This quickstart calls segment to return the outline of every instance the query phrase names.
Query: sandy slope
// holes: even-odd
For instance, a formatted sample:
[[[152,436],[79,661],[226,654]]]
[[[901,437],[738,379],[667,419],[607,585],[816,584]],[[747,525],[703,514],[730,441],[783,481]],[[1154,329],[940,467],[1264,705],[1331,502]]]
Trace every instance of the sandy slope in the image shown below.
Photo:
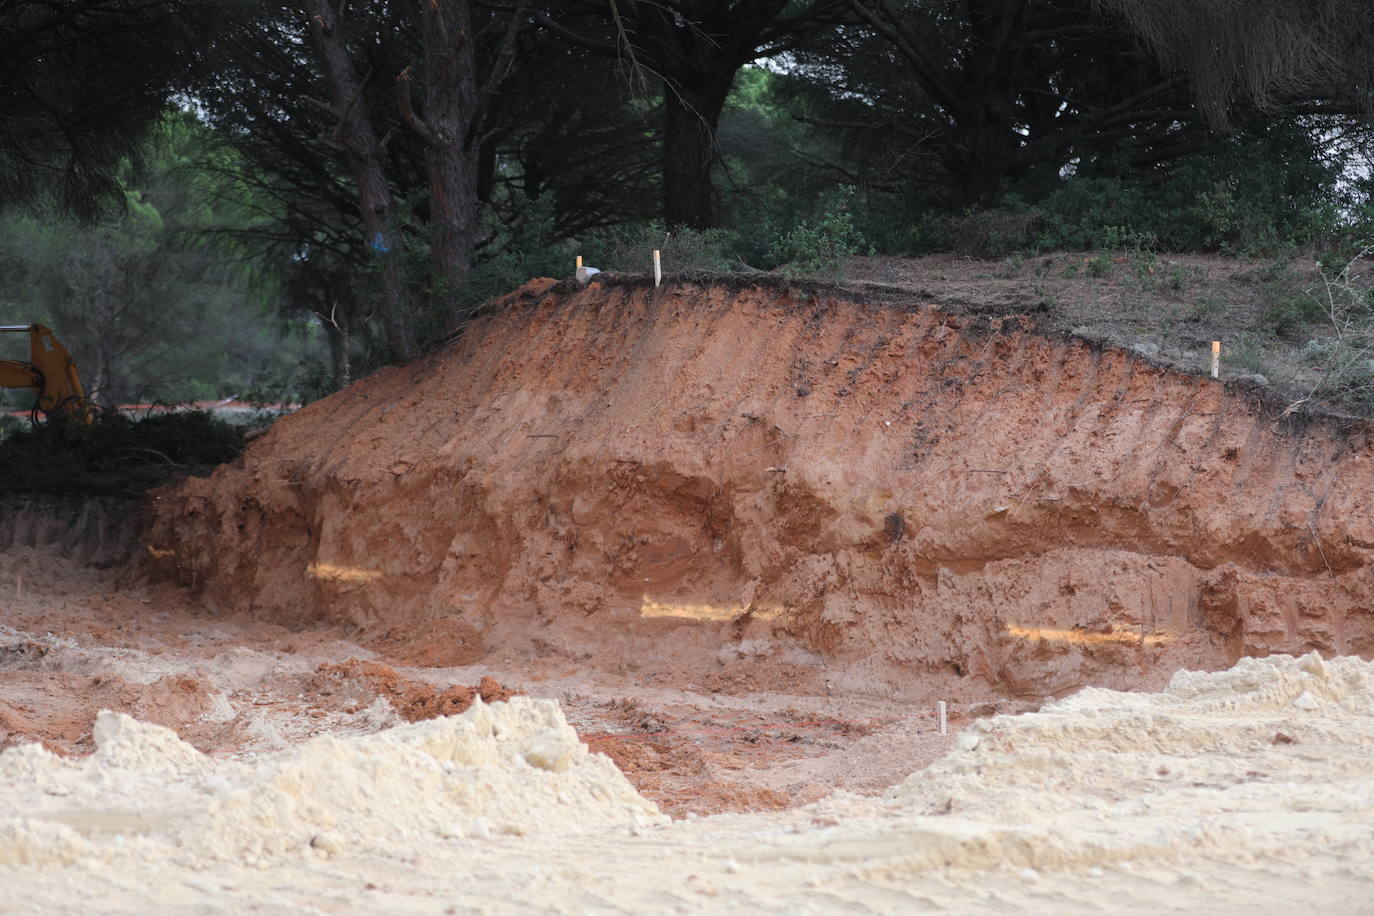
[[[239,761],[207,759],[161,730],[109,715],[100,722],[97,754],[73,763],[30,747],[0,753],[0,882],[25,891],[6,903],[62,911],[145,911],[150,908],[335,912],[720,911],[778,912],[1048,911],[1354,912],[1367,905],[1374,871],[1374,665],[1358,658],[1246,659],[1226,673],[1179,673],[1161,694],[1123,694],[1094,688],[1033,715],[995,717],[970,730],[950,756],[874,800],[839,794],[816,805],[775,814],[731,815],[659,823],[605,760],[577,749],[555,706],[527,700],[358,738],[320,738],[292,751]]]

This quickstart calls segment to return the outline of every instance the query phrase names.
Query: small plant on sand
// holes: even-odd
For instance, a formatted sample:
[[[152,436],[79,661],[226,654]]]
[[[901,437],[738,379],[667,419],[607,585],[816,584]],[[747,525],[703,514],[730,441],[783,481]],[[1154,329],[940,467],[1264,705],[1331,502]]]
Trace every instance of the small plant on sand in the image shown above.
[[[1217,294],[1210,290],[1205,289],[1199,291],[1193,298],[1187,314],[1188,319],[1195,322],[1210,322],[1220,317],[1225,310],[1225,303]]]
[[[1203,272],[1200,268],[1175,265],[1167,272],[1165,284],[1171,291],[1180,292],[1192,283],[1202,278]]]
[[[1012,279],[1017,277],[1021,274],[1027,257],[1021,253],[1014,253],[1004,260],[1001,267],[997,272],[998,279]]]
[[[1090,275],[1095,278],[1104,278],[1111,275],[1113,266],[1112,256],[1109,252],[1103,251],[1094,257],[1087,260],[1087,268]]]

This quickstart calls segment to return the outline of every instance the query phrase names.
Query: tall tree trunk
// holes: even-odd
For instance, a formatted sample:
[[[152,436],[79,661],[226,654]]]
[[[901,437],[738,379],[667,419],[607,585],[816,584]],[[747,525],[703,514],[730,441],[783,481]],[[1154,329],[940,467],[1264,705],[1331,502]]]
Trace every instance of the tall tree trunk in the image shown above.
[[[663,158],[664,220],[669,229],[683,227],[699,230],[715,227],[717,220],[711,171],[716,158],[716,130],[737,70],[752,58],[764,31],[781,11],[783,0],[705,0],[692,6],[692,23],[687,25],[681,13],[689,4],[632,4],[634,42],[662,77],[664,98],[664,145]]]
[[[412,107],[409,67],[397,77],[398,102],[403,121],[423,140],[430,197],[431,263],[436,289],[444,299],[465,282],[470,271],[479,201],[479,183],[482,167],[482,139],[479,133],[487,106],[512,65],[517,34],[523,23],[527,0],[517,0],[491,70],[483,87],[478,87],[469,0],[424,0],[423,33],[425,59],[423,111],[417,114]]]
[[[452,289],[465,281],[470,267],[477,208],[477,143],[469,142],[477,96],[474,47],[470,37],[470,13],[468,0],[425,0],[423,27],[425,54],[424,136],[430,195],[431,259],[435,279]]]
[[[679,80],[676,85],[664,85],[665,126],[663,171],[665,224],[670,228],[685,227],[698,230],[710,228],[716,224],[713,187],[710,174],[715,155],[715,133],[734,73],[731,69],[726,79],[713,79],[703,85],[689,84]]]
[[[384,330],[393,358],[406,360],[415,350],[409,303],[399,257],[400,236],[396,222],[394,203],[384,167],[384,152],[362,97],[363,85],[357,74],[332,0],[307,0],[307,7],[311,14],[314,45],[339,121],[334,135],[358,190],[360,215],[367,235],[367,244],[379,258],[381,270]]]
[[[972,38],[965,67],[967,75],[960,94],[962,106],[950,112],[955,122],[952,147],[945,160],[955,180],[957,202],[963,206],[991,206],[1000,196],[1003,182],[1014,175],[1021,139],[1017,131],[1016,101],[1022,89],[1022,38],[1028,22],[1028,0],[967,0]]]

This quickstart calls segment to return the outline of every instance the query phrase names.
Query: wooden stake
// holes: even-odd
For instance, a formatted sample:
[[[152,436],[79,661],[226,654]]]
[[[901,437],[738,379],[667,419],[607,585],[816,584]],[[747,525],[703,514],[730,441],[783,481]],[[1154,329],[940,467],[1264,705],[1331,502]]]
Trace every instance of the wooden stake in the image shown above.
[[[939,727],[939,734],[943,736],[947,734],[947,705],[946,701],[937,701],[937,708]]]
[[[661,254],[660,250],[653,250],[653,261],[655,281],[655,288],[660,285],[662,277],[661,262]]]
[[[1219,378],[1219,372],[1221,345],[1220,341],[1212,341],[1211,374],[1214,379]]]

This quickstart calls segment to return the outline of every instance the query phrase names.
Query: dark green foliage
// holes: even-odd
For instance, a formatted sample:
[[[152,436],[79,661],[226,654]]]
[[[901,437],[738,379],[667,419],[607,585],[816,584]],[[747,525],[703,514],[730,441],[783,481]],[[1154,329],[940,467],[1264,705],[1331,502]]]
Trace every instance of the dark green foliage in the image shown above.
[[[469,311],[494,297],[510,291],[529,279],[542,276],[559,277],[573,272],[573,258],[559,241],[556,225],[556,203],[552,193],[525,202],[512,229],[507,229],[493,219],[490,228],[493,240],[475,266],[465,287],[458,291],[458,298]],[[447,328],[437,328],[438,333]]]
[[[1275,335],[1284,336],[1305,328],[1322,317],[1323,313],[1320,301],[1305,288],[1302,279],[1286,258],[1274,262],[1258,272],[1259,297],[1261,327]]]
[[[1187,75],[1196,102],[1214,123],[1226,124],[1236,100],[1246,99],[1269,111],[1299,100],[1337,102],[1370,110],[1374,105],[1374,29],[1370,28],[1369,8],[1366,0],[1250,0],[1240,5],[1223,0],[1098,0],[1100,7],[1124,17],[1135,35],[1151,48],[1164,67]]]
[[[952,222],[953,240],[949,243],[955,253],[968,257],[983,259],[996,259],[1033,247],[1041,219],[1040,214],[1032,212],[983,211],[973,213]]]
[[[1032,204],[1012,193],[998,210],[973,213],[956,222],[955,250],[977,257],[1002,257],[1014,250],[1160,249],[1174,251],[1208,251],[1268,255],[1301,249],[1319,250],[1325,247],[1354,252],[1358,246],[1339,244],[1357,238],[1370,227],[1351,217],[1362,211],[1341,205],[1344,185],[1340,164],[1329,160],[1312,130],[1290,123],[1214,144],[1211,152],[1187,157],[1167,168],[1140,172],[1101,164],[1111,175],[1077,174]]]
[[[208,474],[217,465],[235,459],[244,448],[243,430],[201,411],[164,413],[136,421],[116,412],[99,412],[90,426],[68,421],[50,421],[10,434],[0,442],[0,494],[97,495],[136,495],[180,476]]]
[[[203,0],[64,0],[60,3],[0,2],[0,204],[51,197],[61,210],[86,218],[123,206],[123,190],[116,173],[138,158],[145,133],[165,114],[174,91],[185,88],[199,64],[203,36],[214,34],[238,4]]]
[[[241,194],[202,158],[206,129],[188,117],[167,118],[141,145],[146,165],[139,179],[126,169],[116,174],[127,202],[123,209],[84,223],[51,209],[0,210],[0,324],[44,323],[51,327],[76,358],[87,392],[100,403],[206,400],[240,394],[266,377],[288,373],[312,348],[313,329],[302,320],[274,320],[271,312],[278,285],[226,232],[253,219],[254,198]],[[27,359],[26,342],[10,334],[0,341],[0,356]],[[0,389],[0,402],[24,408],[33,399],[28,391]]]

